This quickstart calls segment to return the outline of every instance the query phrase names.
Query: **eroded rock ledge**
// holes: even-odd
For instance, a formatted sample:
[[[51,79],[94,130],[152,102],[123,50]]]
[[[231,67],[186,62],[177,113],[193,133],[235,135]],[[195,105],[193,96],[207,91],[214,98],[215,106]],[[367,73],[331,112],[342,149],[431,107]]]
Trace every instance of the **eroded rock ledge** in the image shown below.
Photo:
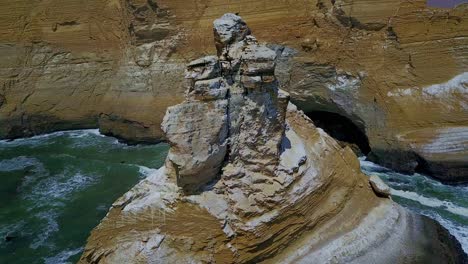
[[[168,109],[162,127],[172,145],[164,167],[140,183],[114,203],[109,213],[97,228],[92,232],[80,262],[87,263],[343,263],[465,263],[466,258],[458,242],[432,220],[406,211],[389,199],[376,197],[367,179],[360,171],[358,160],[349,147],[344,148],[320,129],[316,128],[310,120],[289,101],[289,96],[280,90],[274,73],[276,52],[258,43],[243,20],[235,14],[227,14],[213,22],[218,56],[209,56],[191,62],[187,68],[188,88],[185,101]]]

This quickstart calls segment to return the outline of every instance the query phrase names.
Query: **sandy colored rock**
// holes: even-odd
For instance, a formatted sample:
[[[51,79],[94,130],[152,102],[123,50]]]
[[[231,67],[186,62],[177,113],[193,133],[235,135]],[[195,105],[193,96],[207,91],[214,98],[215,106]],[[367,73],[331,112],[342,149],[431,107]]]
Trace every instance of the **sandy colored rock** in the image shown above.
[[[79,263],[308,263],[312,260],[322,263],[465,263],[467,259],[459,244],[447,231],[426,218],[409,212],[390,200],[377,197],[367,183],[369,179],[361,173],[358,160],[350,148],[342,148],[336,141],[314,125],[306,115],[290,102],[288,94],[279,90],[279,84],[270,78],[263,79],[264,75],[271,76],[267,70],[274,59],[267,47],[258,43],[251,37],[245,36],[222,46],[223,53],[218,58],[223,70],[218,78],[223,78],[229,86],[226,98],[212,99],[200,98],[190,93],[197,81],[190,81],[187,98],[180,104],[169,108],[163,122],[163,129],[171,133],[171,148],[165,166],[138,184],[114,203],[109,213],[92,232]],[[209,104],[223,104],[227,100],[226,112],[217,113],[220,121],[228,116],[225,158],[216,162],[222,168],[209,184],[204,177],[212,174],[215,162],[207,153],[191,151],[195,147],[216,150],[219,146],[218,137],[202,129],[206,123],[216,124],[216,107],[203,111],[198,110]],[[252,61],[264,63],[255,72],[262,80],[256,88],[245,86],[242,81],[244,63]],[[222,17],[226,24],[245,24],[238,15],[230,14]],[[191,174],[193,192],[186,193],[188,181],[181,182],[187,175],[180,168]],[[229,27],[233,31],[244,31],[245,27]],[[215,22],[214,31],[225,29]],[[191,166],[194,160],[199,160],[198,167]],[[178,108],[188,110],[183,114],[179,114]],[[248,53],[230,51],[237,48]],[[228,54],[240,54],[234,58]],[[237,32],[228,35],[239,36]],[[200,155],[208,159],[199,159]]]
[[[390,187],[377,176],[376,175],[372,175],[369,179],[369,182],[372,188],[376,194],[382,197],[390,197],[391,193],[391,191]]]
[[[216,48],[211,44],[215,38],[210,30],[212,21],[227,12],[240,13],[261,42],[274,43],[278,57],[276,71],[281,87],[289,92],[294,102],[307,113],[314,111],[329,111],[349,118],[368,136],[373,160],[390,167],[410,172],[417,168],[445,181],[462,181],[466,179],[466,139],[458,135],[468,127],[466,114],[467,29],[467,4],[451,9],[427,8],[425,0],[400,1],[336,0],[305,0],[291,2],[262,0],[258,1],[204,1],[168,0],[151,1],[133,0],[40,1],[12,0],[4,3],[0,12],[0,95],[4,98],[0,108],[0,138],[13,138],[56,130],[99,126],[104,133],[135,141],[155,142],[165,137],[160,127],[167,107],[182,102],[186,83],[182,74],[187,63],[195,58],[214,53]],[[240,24],[225,24],[222,18],[219,23],[226,29],[233,27],[245,28],[239,36],[221,35],[215,39],[228,42],[248,34],[247,28]],[[436,146],[442,139],[449,138],[450,149]],[[245,83],[253,87],[257,86],[258,78],[245,78]]]
[[[216,102],[201,103],[195,102],[169,107],[165,118],[162,125],[167,138],[172,147],[168,155],[168,159],[177,170],[177,184],[188,191],[196,189],[212,180],[218,175],[221,168],[221,164],[225,157],[226,151],[226,142],[228,131],[227,100],[220,100]]]

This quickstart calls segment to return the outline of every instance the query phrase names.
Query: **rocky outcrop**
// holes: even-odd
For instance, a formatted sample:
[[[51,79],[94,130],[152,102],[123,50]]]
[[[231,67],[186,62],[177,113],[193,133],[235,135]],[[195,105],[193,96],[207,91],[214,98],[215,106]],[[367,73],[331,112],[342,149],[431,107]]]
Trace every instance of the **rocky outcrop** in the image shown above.
[[[397,1],[383,0],[330,0],[280,1],[233,1],[131,0],[39,1],[14,0],[6,2],[0,12],[0,80],[0,138],[11,138],[64,129],[99,126],[104,133],[135,141],[155,142],[165,137],[160,127],[167,107],[183,101],[182,74],[188,61],[215,51],[212,45],[211,20],[227,12],[240,12],[261,40],[276,44],[268,46],[278,52],[276,73],[281,87],[289,92],[293,101],[308,114],[319,111],[336,113],[351,120],[368,138],[372,152],[370,157],[381,164],[408,172],[419,170],[447,181],[464,181],[467,177],[466,132],[468,125],[466,115],[467,27],[467,5],[460,5],[453,9],[439,9],[426,6],[426,0]]]
[[[90,236],[80,263],[308,263],[312,260],[318,263],[463,263],[467,260],[457,241],[433,221],[405,210],[389,199],[376,197],[368,182],[368,178],[361,173],[358,160],[349,147],[342,148],[335,140],[313,125],[310,119],[289,102],[289,95],[281,90],[274,74],[276,53],[265,45],[259,44],[241,18],[233,14],[227,14],[214,21],[216,45],[219,57],[204,57],[188,64],[186,75],[188,86],[185,102],[168,108],[162,126],[171,145],[165,166],[141,182],[113,204],[110,212]]]
[[[375,193],[379,196],[386,197],[390,197],[391,193],[391,191],[390,187],[377,176],[375,175],[371,175],[369,179],[369,182],[371,186]]]

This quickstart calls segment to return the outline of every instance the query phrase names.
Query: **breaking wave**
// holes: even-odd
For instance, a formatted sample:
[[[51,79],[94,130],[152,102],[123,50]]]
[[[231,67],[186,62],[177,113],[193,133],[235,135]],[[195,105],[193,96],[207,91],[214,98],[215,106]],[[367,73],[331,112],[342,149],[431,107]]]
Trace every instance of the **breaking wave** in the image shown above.
[[[68,261],[70,257],[74,256],[81,253],[82,252],[84,248],[83,247],[79,247],[79,248],[72,249],[68,249],[64,250],[58,254],[52,257],[50,257],[44,258],[44,263],[47,264],[66,264],[70,263],[71,264],[73,262]]]
[[[407,199],[415,201],[425,206],[446,210],[454,214],[460,215],[468,218],[468,208],[460,207],[455,205],[451,202],[447,201],[442,201],[436,198],[431,198],[420,195],[417,193],[408,191],[404,191],[392,189],[390,194],[397,196]]]
[[[3,211],[0,215],[0,263],[33,263],[40,262],[51,264],[73,263],[77,261],[90,231],[97,225],[114,201],[142,179],[152,175],[163,164],[168,148],[165,144],[128,146],[111,137],[103,136],[96,128],[87,130],[65,131],[14,140],[0,140],[0,175],[4,180],[0,186],[0,207]]]
[[[368,175],[377,175],[383,179],[391,188],[391,195],[402,205],[415,212],[429,217],[437,221],[449,231],[461,244],[465,252],[468,252],[468,186],[464,185],[445,185],[427,176],[419,174],[409,175],[401,174],[366,160],[365,157],[360,157],[361,170]]]
[[[149,168],[144,166],[139,166],[137,165],[138,169],[139,167],[139,172],[141,176],[141,178],[146,178],[150,176],[151,175],[155,174],[158,170],[158,169]]]

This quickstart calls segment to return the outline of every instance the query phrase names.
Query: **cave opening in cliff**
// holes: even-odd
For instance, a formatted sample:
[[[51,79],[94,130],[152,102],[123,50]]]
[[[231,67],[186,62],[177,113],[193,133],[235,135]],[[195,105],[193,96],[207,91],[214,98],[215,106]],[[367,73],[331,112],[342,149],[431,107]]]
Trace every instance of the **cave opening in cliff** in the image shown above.
[[[323,111],[311,111],[306,113],[308,117],[312,119],[312,120],[317,127],[321,128],[332,137],[339,141],[340,145],[345,146],[349,146],[356,154],[361,155],[367,155],[371,150],[368,139],[364,131],[360,128],[348,118],[339,114]]]

